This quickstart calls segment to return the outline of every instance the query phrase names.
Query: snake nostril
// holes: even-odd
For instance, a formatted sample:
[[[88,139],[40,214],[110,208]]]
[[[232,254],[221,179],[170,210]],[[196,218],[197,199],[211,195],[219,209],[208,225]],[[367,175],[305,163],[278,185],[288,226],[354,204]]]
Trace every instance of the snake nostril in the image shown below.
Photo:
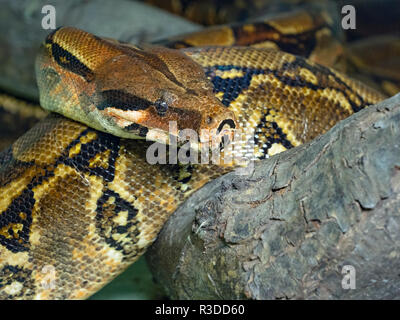
[[[236,128],[236,124],[235,124],[234,120],[230,119],[226,119],[222,121],[218,127],[217,132],[218,133],[220,133],[222,129],[223,129],[225,125],[228,125],[231,129],[235,129]]]

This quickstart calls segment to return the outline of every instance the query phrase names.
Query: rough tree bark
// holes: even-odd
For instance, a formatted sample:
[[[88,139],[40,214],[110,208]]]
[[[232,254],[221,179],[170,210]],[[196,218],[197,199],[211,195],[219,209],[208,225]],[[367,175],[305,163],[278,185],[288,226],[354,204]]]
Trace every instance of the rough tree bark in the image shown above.
[[[147,258],[155,278],[165,289],[171,298],[184,299],[394,299],[400,299],[400,94],[374,106],[370,107],[341,122],[326,134],[309,143],[257,163],[253,175],[245,177],[231,173],[213,181],[191,196],[185,204],[174,213],[147,254]],[[346,264],[354,267],[356,289],[344,289],[342,269]]]

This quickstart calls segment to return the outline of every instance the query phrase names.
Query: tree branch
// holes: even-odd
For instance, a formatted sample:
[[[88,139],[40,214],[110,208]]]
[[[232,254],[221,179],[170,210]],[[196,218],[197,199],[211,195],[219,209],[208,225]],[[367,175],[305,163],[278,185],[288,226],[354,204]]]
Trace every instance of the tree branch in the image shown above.
[[[164,287],[171,298],[184,299],[378,299],[400,299],[400,94],[374,106],[370,107],[337,124],[332,130],[309,143],[257,163],[251,176],[238,176],[233,172],[213,181],[194,194],[172,215],[146,256],[156,280]],[[342,281],[348,283],[341,269],[346,265],[354,267],[356,289],[343,289]]]

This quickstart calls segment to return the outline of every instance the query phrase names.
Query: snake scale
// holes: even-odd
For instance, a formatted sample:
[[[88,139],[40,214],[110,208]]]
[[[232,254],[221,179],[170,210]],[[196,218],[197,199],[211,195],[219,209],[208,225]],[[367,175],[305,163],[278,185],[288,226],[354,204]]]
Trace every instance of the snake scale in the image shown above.
[[[197,47],[177,50],[160,47],[137,47],[114,40],[104,39],[74,28],[64,27],[53,32],[46,38],[37,61],[37,74],[42,106],[57,113],[50,114],[0,154],[0,294],[0,299],[83,299],[97,291],[136,260],[154,240],[167,219],[187,197],[211,180],[233,169],[215,164],[182,166],[175,164],[149,164],[146,160],[146,148],[154,142],[143,139],[152,128],[166,132],[168,121],[176,120],[179,129],[190,128],[198,132],[202,129],[220,129],[224,126],[255,130],[255,157],[261,159],[309,141],[330,129],[334,124],[367,106],[382,100],[385,96],[339,72],[306,59],[273,48],[225,47]],[[49,284],[49,273],[56,280]],[[249,24],[246,31],[256,30]]]

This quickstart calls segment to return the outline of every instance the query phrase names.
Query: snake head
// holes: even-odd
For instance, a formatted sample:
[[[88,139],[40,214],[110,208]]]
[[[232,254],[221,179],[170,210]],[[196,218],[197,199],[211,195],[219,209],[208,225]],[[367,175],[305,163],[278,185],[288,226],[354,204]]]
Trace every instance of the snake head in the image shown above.
[[[199,137],[204,129],[217,134],[237,127],[234,113],[228,109],[215,97],[211,84],[206,77],[202,67],[180,51],[161,47],[150,47],[140,48],[113,40],[100,38],[78,29],[66,27],[57,30],[49,35],[37,59],[36,67],[41,103],[44,108],[59,113],[95,128],[125,138],[144,138],[165,142],[165,137],[175,133],[170,133],[171,124],[175,124],[178,132],[188,129],[193,130]]]

